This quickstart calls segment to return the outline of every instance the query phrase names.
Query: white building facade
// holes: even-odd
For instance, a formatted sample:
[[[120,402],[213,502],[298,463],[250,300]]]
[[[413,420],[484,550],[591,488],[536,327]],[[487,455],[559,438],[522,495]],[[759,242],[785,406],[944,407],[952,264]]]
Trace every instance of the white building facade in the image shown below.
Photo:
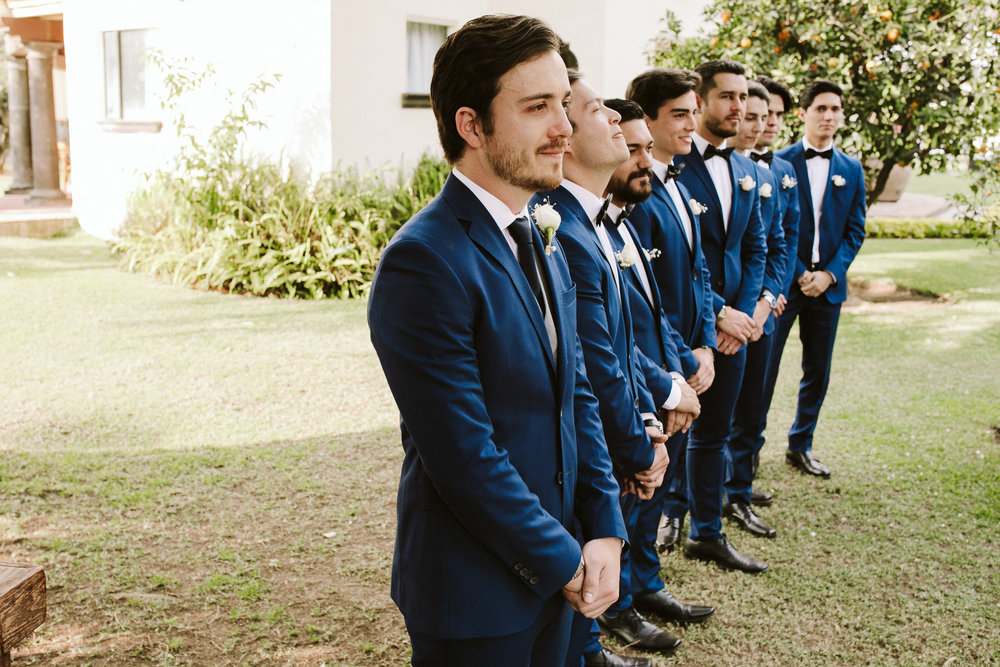
[[[622,96],[629,80],[647,67],[646,54],[669,6],[691,30],[701,21],[702,0],[686,3],[645,0],[531,0],[368,0],[289,0],[279,3],[262,0],[67,0],[46,5],[61,5],[65,54],[65,90],[71,151],[73,208],[84,231],[110,239],[124,220],[128,197],[147,173],[167,163],[178,147],[173,115],[160,107],[165,94],[162,75],[144,55],[151,50],[193,72],[214,71],[193,93],[178,98],[187,123],[204,131],[215,125],[225,112],[224,90],[241,91],[260,76],[279,75],[278,83],[261,95],[255,114],[268,128],[250,133],[249,146],[254,152],[281,157],[317,173],[348,165],[364,168],[409,165],[425,151],[439,152],[434,119],[426,98],[431,58],[442,38],[471,18],[486,13],[532,14],[546,21],[572,46],[589,81],[608,97]],[[9,7],[39,0],[6,0]]]

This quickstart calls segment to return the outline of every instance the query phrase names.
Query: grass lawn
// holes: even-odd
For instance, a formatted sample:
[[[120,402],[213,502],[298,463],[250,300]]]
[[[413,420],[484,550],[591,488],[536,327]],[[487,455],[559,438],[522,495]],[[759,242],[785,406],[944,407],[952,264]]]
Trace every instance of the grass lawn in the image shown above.
[[[907,183],[906,192],[933,195],[947,198],[955,194],[961,193],[968,194],[970,184],[974,181],[966,170],[938,172],[926,174],[914,174]]]
[[[48,578],[48,621],[13,654],[17,665],[406,665],[409,645],[401,619],[388,597],[399,449],[397,415],[368,340],[363,302],[303,302],[247,298],[182,289],[121,272],[100,241],[81,235],[51,240],[0,239],[0,559],[43,564]],[[1000,383],[1000,257],[966,241],[872,241],[866,243],[851,276],[947,295],[947,304],[870,304],[842,315],[832,385],[816,436],[816,454],[835,471],[830,481],[805,478],[784,466],[782,436],[793,416],[798,346],[789,344],[779,381],[758,483],[777,497],[761,514],[778,529],[778,539],[764,542],[726,528],[736,546],[768,560],[772,571],[760,576],[731,573],[672,554],[662,561],[669,588],[679,599],[713,604],[718,614],[705,625],[671,628],[685,643],[674,657],[656,657],[656,665],[980,665],[1000,662]]]

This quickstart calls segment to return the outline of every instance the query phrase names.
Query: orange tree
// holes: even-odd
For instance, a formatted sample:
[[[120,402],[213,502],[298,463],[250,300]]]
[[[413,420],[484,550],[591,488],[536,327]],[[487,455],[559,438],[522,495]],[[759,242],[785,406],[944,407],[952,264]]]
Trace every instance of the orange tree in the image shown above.
[[[950,165],[956,156],[968,156],[985,183],[995,179],[1000,152],[1000,19],[997,0],[881,0],[877,3],[845,0],[713,0],[705,9],[709,22],[696,37],[680,38],[680,23],[667,11],[666,26],[656,43],[650,60],[654,65],[691,67],[707,59],[730,58],[746,64],[754,74],[766,74],[797,90],[813,78],[828,78],[845,87],[847,117],[840,145],[866,162],[869,205],[882,193],[893,165],[912,165],[926,173]],[[799,126],[795,119],[789,118],[788,129],[793,136]]]

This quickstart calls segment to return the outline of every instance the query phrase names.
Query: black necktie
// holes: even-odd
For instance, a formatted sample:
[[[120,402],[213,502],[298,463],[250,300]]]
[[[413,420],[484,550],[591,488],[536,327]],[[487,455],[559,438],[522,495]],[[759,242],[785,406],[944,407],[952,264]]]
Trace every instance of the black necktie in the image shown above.
[[[673,166],[675,165],[667,165],[667,170],[665,176],[664,183],[677,178],[683,169],[683,165]]]
[[[818,151],[810,148],[805,150],[805,158],[806,160],[810,159],[814,157],[818,157],[829,160],[832,158],[833,152],[832,148],[827,149],[823,151]]]
[[[533,236],[529,221],[524,217],[518,217],[509,227],[511,235],[516,243],[517,249],[518,262],[537,301],[543,315],[545,314],[545,304],[535,258]]]
[[[773,158],[774,156],[772,151],[766,151],[768,152],[760,153],[752,152],[750,156],[756,162],[764,162],[768,164],[768,165],[772,164]]]
[[[719,149],[709,143],[704,152],[703,156],[706,161],[715,156],[721,157],[728,162],[734,147],[730,147]]]

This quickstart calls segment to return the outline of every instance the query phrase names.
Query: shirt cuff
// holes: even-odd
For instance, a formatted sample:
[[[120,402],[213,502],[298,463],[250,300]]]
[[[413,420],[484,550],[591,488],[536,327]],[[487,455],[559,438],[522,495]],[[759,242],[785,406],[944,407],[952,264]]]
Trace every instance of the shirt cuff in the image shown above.
[[[662,409],[670,411],[675,409],[681,401],[682,395],[679,382],[674,378],[672,385],[670,394],[662,406]]]

